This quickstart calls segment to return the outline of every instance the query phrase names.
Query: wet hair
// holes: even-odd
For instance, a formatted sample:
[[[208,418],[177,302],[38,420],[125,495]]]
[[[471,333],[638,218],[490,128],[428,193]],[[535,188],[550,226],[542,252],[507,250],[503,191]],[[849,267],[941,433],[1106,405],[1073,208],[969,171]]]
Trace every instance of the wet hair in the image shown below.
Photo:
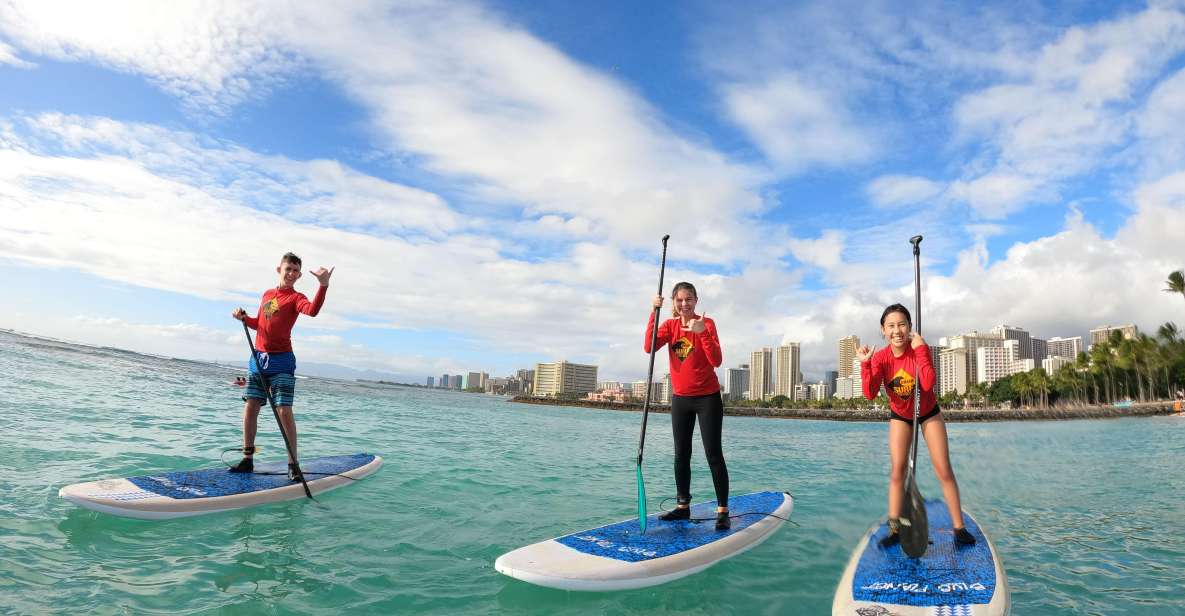
[[[287,262],[291,263],[298,268],[302,267],[302,262],[299,256],[291,252],[286,252],[281,258],[280,264]]]
[[[903,305],[899,303],[895,303],[885,308],[880,319],[880,324],[883,328],[885,320],[889,314],[896,312],[903,313],[908,324],[912,325],[911,315],[908,309]]]
[[[678,283],[673,287],[671,297],[673,299],[675,298],[679,291],[684,290],[690,291],[691,295],[697,299],[698,299],[698,294],[694,286],[691,283],[683,281]],[[673,302],[672,303],[672,311],[674,316],[678,316],[678,311]]]

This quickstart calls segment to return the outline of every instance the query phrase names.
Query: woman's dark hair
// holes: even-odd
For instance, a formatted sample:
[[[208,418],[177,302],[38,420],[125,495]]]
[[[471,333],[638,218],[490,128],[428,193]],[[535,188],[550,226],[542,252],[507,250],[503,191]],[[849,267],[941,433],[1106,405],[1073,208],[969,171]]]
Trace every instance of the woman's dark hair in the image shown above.
[[[883,328],[884,322],[888,315],[894,312],[902,313],[905,317],[908,324],[912,325],[911,315],[908,309],[903,305],[899,303],[895,303],[885,308],[880,319],[880,324]]]

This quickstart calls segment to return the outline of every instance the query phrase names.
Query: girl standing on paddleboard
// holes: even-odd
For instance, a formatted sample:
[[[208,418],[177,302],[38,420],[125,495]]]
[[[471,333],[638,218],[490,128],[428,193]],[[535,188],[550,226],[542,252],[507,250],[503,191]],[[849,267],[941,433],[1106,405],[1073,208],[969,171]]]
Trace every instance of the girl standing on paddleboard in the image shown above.
[[[965,528],[961,508],[959,490],[949,457],[947,433],[934,393],[935,377],[929,349],[921,335],[913,331],[909,310],[901,304],[892,304],[885,309],[880,320],[882,332],[889,346],[877,351],[865,344],[855,352],[861,364],[861,374],[864,396],[870,400],[876,399],[883,383],[890,403],[889,442],[891,469],[888,496],[889,534],[879,542],[885,548],[900,541],[898,532],[904,494],[904,484],[912,434],[914,388],[920,385],[921,391],[918,422],[927,445],[936,475],[940,482],[953,523],[955,543],[968,545],[977,541]]]
[[[718,505],[715,529],[721,531],[730,529],[728,510],[729,477],[721,446],[723,408],[720,387],[715,371],[722,363],[722,353],[714,321],[706,316],[696,314],[695,309],[698,299],[694,285],[681,281],[673,287],[674,317],[658,325],[657,340],[658,349],[668,344],[673,393],[671,411],[675,455],[674,470],[677,492],[677,507],[659,517],[665,521],[690,519],[690,463],[693,430],[698,417],[702,441],[711,472]],[[650,354],[654,319],[649,319],[644,341],[644,352]],[[652,301],[652,308],[660,309],[665,298],[657,294]]]

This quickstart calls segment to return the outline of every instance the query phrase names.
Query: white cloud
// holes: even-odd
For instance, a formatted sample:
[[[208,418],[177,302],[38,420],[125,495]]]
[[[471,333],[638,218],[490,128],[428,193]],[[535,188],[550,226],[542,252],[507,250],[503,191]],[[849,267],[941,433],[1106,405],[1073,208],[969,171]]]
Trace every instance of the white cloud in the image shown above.
[[[35,65],[22,59],[17,56],[16,51],[2,40],[0,40],[0,66],[5,64],[19,68],[24,68],[29,69],[34,67]]]
[[[93,62],[116,70],[145,75],[166,92],[180,97],[191,111],[224,114],[230,107],[274,86],[279,79],[299,66],[299,61],[276,46],[269,36],[270,9],[237,2],[182,3],[168,6],[148,0],[134,0],[117,4],[78,3],[53,0],[30,2],[10,1],[0,7],[0,34],[6,35],[11,43],[33,54],[57,60]]]
[[[988,218],[1001,217],[1030,203],[1052,200],[1064,182],[1108,163],[1107,159],[1130,142],[1135,111],[1133,104],[1150,81],[1154,80],[1170,61],[1185,51],[1185,12],[1154,6],[1143,11],[1086,27],[1072,27],[1030,56],[1028,71],[1008,81],[964,96],[955,107],[954,116],[964,140],[986,139],[989,145],[967,169],[953,193]]]
[[[1140,137],[1146,174],[1155,177],[1177,170],[1185,161],[1185,132],[1181,131],[1182,118],[1185,118],[1185,68],[1161,81],[1148,97],[1147,102],[1138,119],[1138,133]]]
[[[779,170],[785,173],[795,173],[814,166],[841,166],[869,161],[878,150],[872,130],[859,126],[852,114],[844,109],[843,97],[826,92],[791,73],[784,73],[756,83],[741,83],[724,86],[723,98],[729,113]]]
[[[888,208],[921,204],[933,200],[944,192],[943,184],[925,178],[901,175],[885,175],[877,178],[868,185],[866,192],[874,205]]]
[[[800,261],[826,270],[834,268],[841,264],[844,246],[845,235],[842,231],[834,230],[827,230],[817,239],[812,240],[800,239],[790,240],[790,246],[792,255]]]
[[[756,244],[751,219],[765,207],[755,191],[764,179],[763,171],[734,163],[705,145],[668,129],[660,113],[618,81],[584,67],[502,17],[470,4],[406,2],[393,5],[364,2],[350,5],[191,5],[169,12],[154,4],[73,11],[68,19],[43,3],[15,4],[0,16],[0,26],[21,48],[54,58],[88,60],[145,75],[195,108],[233,105],[298,68],[318,71],[371,111],[377,139],[393,152],[414,152],[427,170],[449,177],[454,186],[465,186],[488,208],[518,205],[530,216],[579,217],[617,243],[639,247],[668,232],[703,247],[704,260],[734,262],[750,257]]]

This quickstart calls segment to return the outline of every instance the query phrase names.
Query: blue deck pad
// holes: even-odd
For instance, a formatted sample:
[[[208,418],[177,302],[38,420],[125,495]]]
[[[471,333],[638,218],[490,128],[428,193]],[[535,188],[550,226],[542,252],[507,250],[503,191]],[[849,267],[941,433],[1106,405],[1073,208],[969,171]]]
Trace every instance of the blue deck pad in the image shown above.
[[[887,524],[882,524],[872,536],[860,559],[853,580],[853,595],[856,600],[895,605],[916,606],[940,606],[986,604],[990,602],[996,587],[995,565],[986,538],[972,519],[964,515],[967,530],[978,540],[974,546],[958,546],[954,544],[951,517],[946,504],[940,500],[929,500],[926,504],[931,544],[922,558],[913,560],[904,553],[899,544],[886,549],[880,547],[877,542],[888,533]]]
[[[555,540],[560,543],[584,553],[630,562],[640,562],[684,552],[717,541],[746,528],[767,517],[759,514],[772,513],[784,503],[784,492],[769,491],[729,497],[730,515],[754,513],[732,520],[732,529],[718,533],[715,529],[716,501],[692,505],[691,518],[711,518],[702,522],[682,521],[666,522],[658,519],[659,514],[647,516],[647,533],[641,534],[638,520],[634,519],[568,535]]]
[[[127,479],[143,490],[176,499],[192,499],[218,497],[262,491],[291,485],[286,475],[287,466],[286,462],[256,464],[254,473],[230,473],[225,467],[220,468],[173,472],[161,475],[132,477]],[[376,458],[370,454],[354,454],[314,458],[301,461],[301,468],[305,475],[306,481],[311,482],[328,474],[343,473],[368,464]]]

